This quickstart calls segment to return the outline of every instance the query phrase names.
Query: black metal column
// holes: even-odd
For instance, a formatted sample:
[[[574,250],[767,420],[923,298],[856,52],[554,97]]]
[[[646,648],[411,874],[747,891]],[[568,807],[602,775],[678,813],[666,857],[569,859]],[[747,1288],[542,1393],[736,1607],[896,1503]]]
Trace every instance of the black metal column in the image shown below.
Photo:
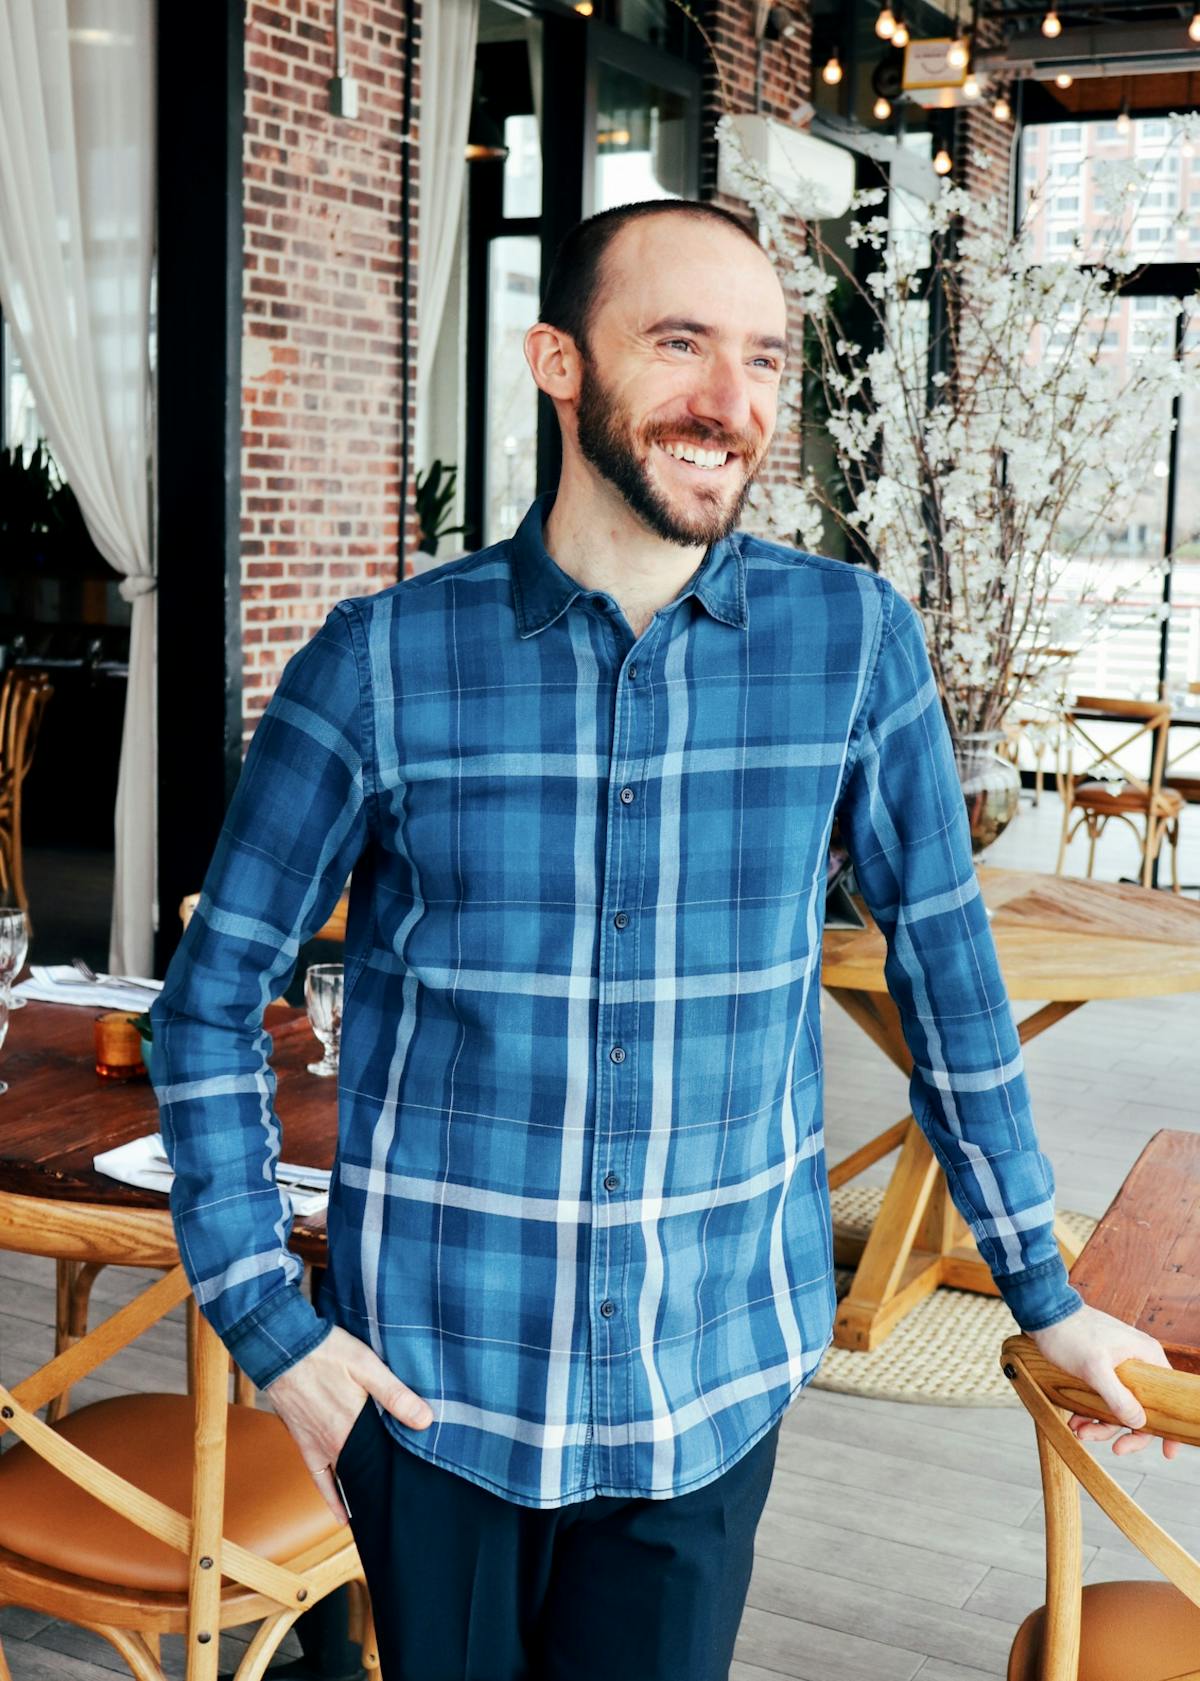
[[[158,560],[158,928],[155,972],[161,974],[179,938],[178,905],[182,895],[199,887],[239,772],[241,760],[240,504],[241,450],[242,175],[244,0],[228,0],[198,28],[194,8],[159,1],[158,18],[157,556]]]

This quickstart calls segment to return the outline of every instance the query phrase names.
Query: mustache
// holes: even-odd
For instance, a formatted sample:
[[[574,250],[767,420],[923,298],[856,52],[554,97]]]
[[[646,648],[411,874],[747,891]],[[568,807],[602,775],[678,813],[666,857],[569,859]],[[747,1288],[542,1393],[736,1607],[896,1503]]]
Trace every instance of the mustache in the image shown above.
[[[760,437],[729,432],[719,428],[705,427],[692,423],[681,423],[671,426],[656,426],[645,434],[650,443],[676,441],[694,444],[698,447],[722,450],[753,461],[760,453],[762,442]]]

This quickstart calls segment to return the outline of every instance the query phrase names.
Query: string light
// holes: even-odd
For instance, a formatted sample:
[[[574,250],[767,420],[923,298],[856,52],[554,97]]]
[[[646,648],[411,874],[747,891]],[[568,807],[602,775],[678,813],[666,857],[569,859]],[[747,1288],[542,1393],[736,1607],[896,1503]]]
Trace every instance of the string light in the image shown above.
[[[1043,18],[1041,26],[1041,30],[1044,36],[1051,39],[1056,38],[1061,34],[1062,25],[1055,8],[1052,5]]]
[[[943,142],[933,159],[932,166],[937,174],[943,176],[949,174],[953,166],[951,155]]]
[[[823,67],[821,73],[823,81],[829,85],[835,85],[841,82],[843,75],[843,70],[837,55],[836,47],[831,50],[830,57]]]
[[[967,42],[959,30],[951,42],[946,55],[947,62],[950,67],[957,69],[967,68],[969,55]]]
[[[1188,26],[1188,32],[1190,39],[1194,42],[1200,42],[1200,10],[1196,10]]]
[[[1125,99],[1117,116],[1115,125],[1118,134],[1126,136],[1130,133],[1132,125],[1128,101]]]
[[[574,8],[577,13],[585,17],[591,17],[594,11],[593,0],[576,0]]]
[[[1070,88],[1073,84],[1073,77],[1068,73],[1063,72],[1055,76],[1055,85],[1059,88],[1064,90]]]
[[[979,81],[974,74],[969,74],[963,84],[962,90],[965,98],[969,100],[974,100],[980,97],[981,89]]]
[[[997,121],[1006,122],[1010,120],[1012,115],[1011,105],[1005,94],[1000,93],[995,100],[992,109],[992,115]]]
[[[897,17],[892,38],[892,45],[897,48],[904,48],[909,44],[910,34],[906,23],[902,17]]]
[[[892,40],[896,29],[896,19],[889,5],[885,4],[877,17],[875,24],[875,32],[877,37],[886,41]]]
[[[892,114],[892,107],[889,101],[881,95],[874,101],[873,114],[878,121],[887,121]]]

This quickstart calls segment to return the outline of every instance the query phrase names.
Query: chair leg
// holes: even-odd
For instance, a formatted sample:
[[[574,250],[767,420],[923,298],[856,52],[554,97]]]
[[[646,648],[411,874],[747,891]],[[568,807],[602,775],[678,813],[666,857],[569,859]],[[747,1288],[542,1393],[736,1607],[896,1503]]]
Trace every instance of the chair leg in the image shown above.
[[[1089,843],[1086,876],[1089,880],[1093,877],[1096,846],[1103,828],[1095,820],[1093,816],[1089,814],[1087,825]]]
[[[1069,839],[1069,832],[1071,812],[1071,808],[1064,804],[1063,820],[1058,857],[1054,873],[1061,876],[1063,872]]]
[[[2,1639],[0,1639],[0,1681],[12,1681],[11,1672],[7,1663],[4,1652]]]

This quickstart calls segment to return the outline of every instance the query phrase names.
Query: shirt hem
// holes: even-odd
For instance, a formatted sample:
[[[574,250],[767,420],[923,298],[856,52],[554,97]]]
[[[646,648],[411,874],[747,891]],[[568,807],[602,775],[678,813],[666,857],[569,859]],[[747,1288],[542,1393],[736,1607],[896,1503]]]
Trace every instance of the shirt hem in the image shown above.
[[[714,1481],[729,1470],[769,1432],[816,1375],[829,1343],[803,1378],[793,1387],[760,1428],[747,1438],[716,1468],[677,1486],[664,1489],[597,1484],[567,1492],[554,1499],[542,1499],[508,1488],[421,1445],[413,1434],[400,1435],[398,1422],[389,1415],[381,1414],[382,1421],[397,1446],[512,1503],[535,1509],[552,1509],[600,1497],[661,1500],[679,1497]]]

